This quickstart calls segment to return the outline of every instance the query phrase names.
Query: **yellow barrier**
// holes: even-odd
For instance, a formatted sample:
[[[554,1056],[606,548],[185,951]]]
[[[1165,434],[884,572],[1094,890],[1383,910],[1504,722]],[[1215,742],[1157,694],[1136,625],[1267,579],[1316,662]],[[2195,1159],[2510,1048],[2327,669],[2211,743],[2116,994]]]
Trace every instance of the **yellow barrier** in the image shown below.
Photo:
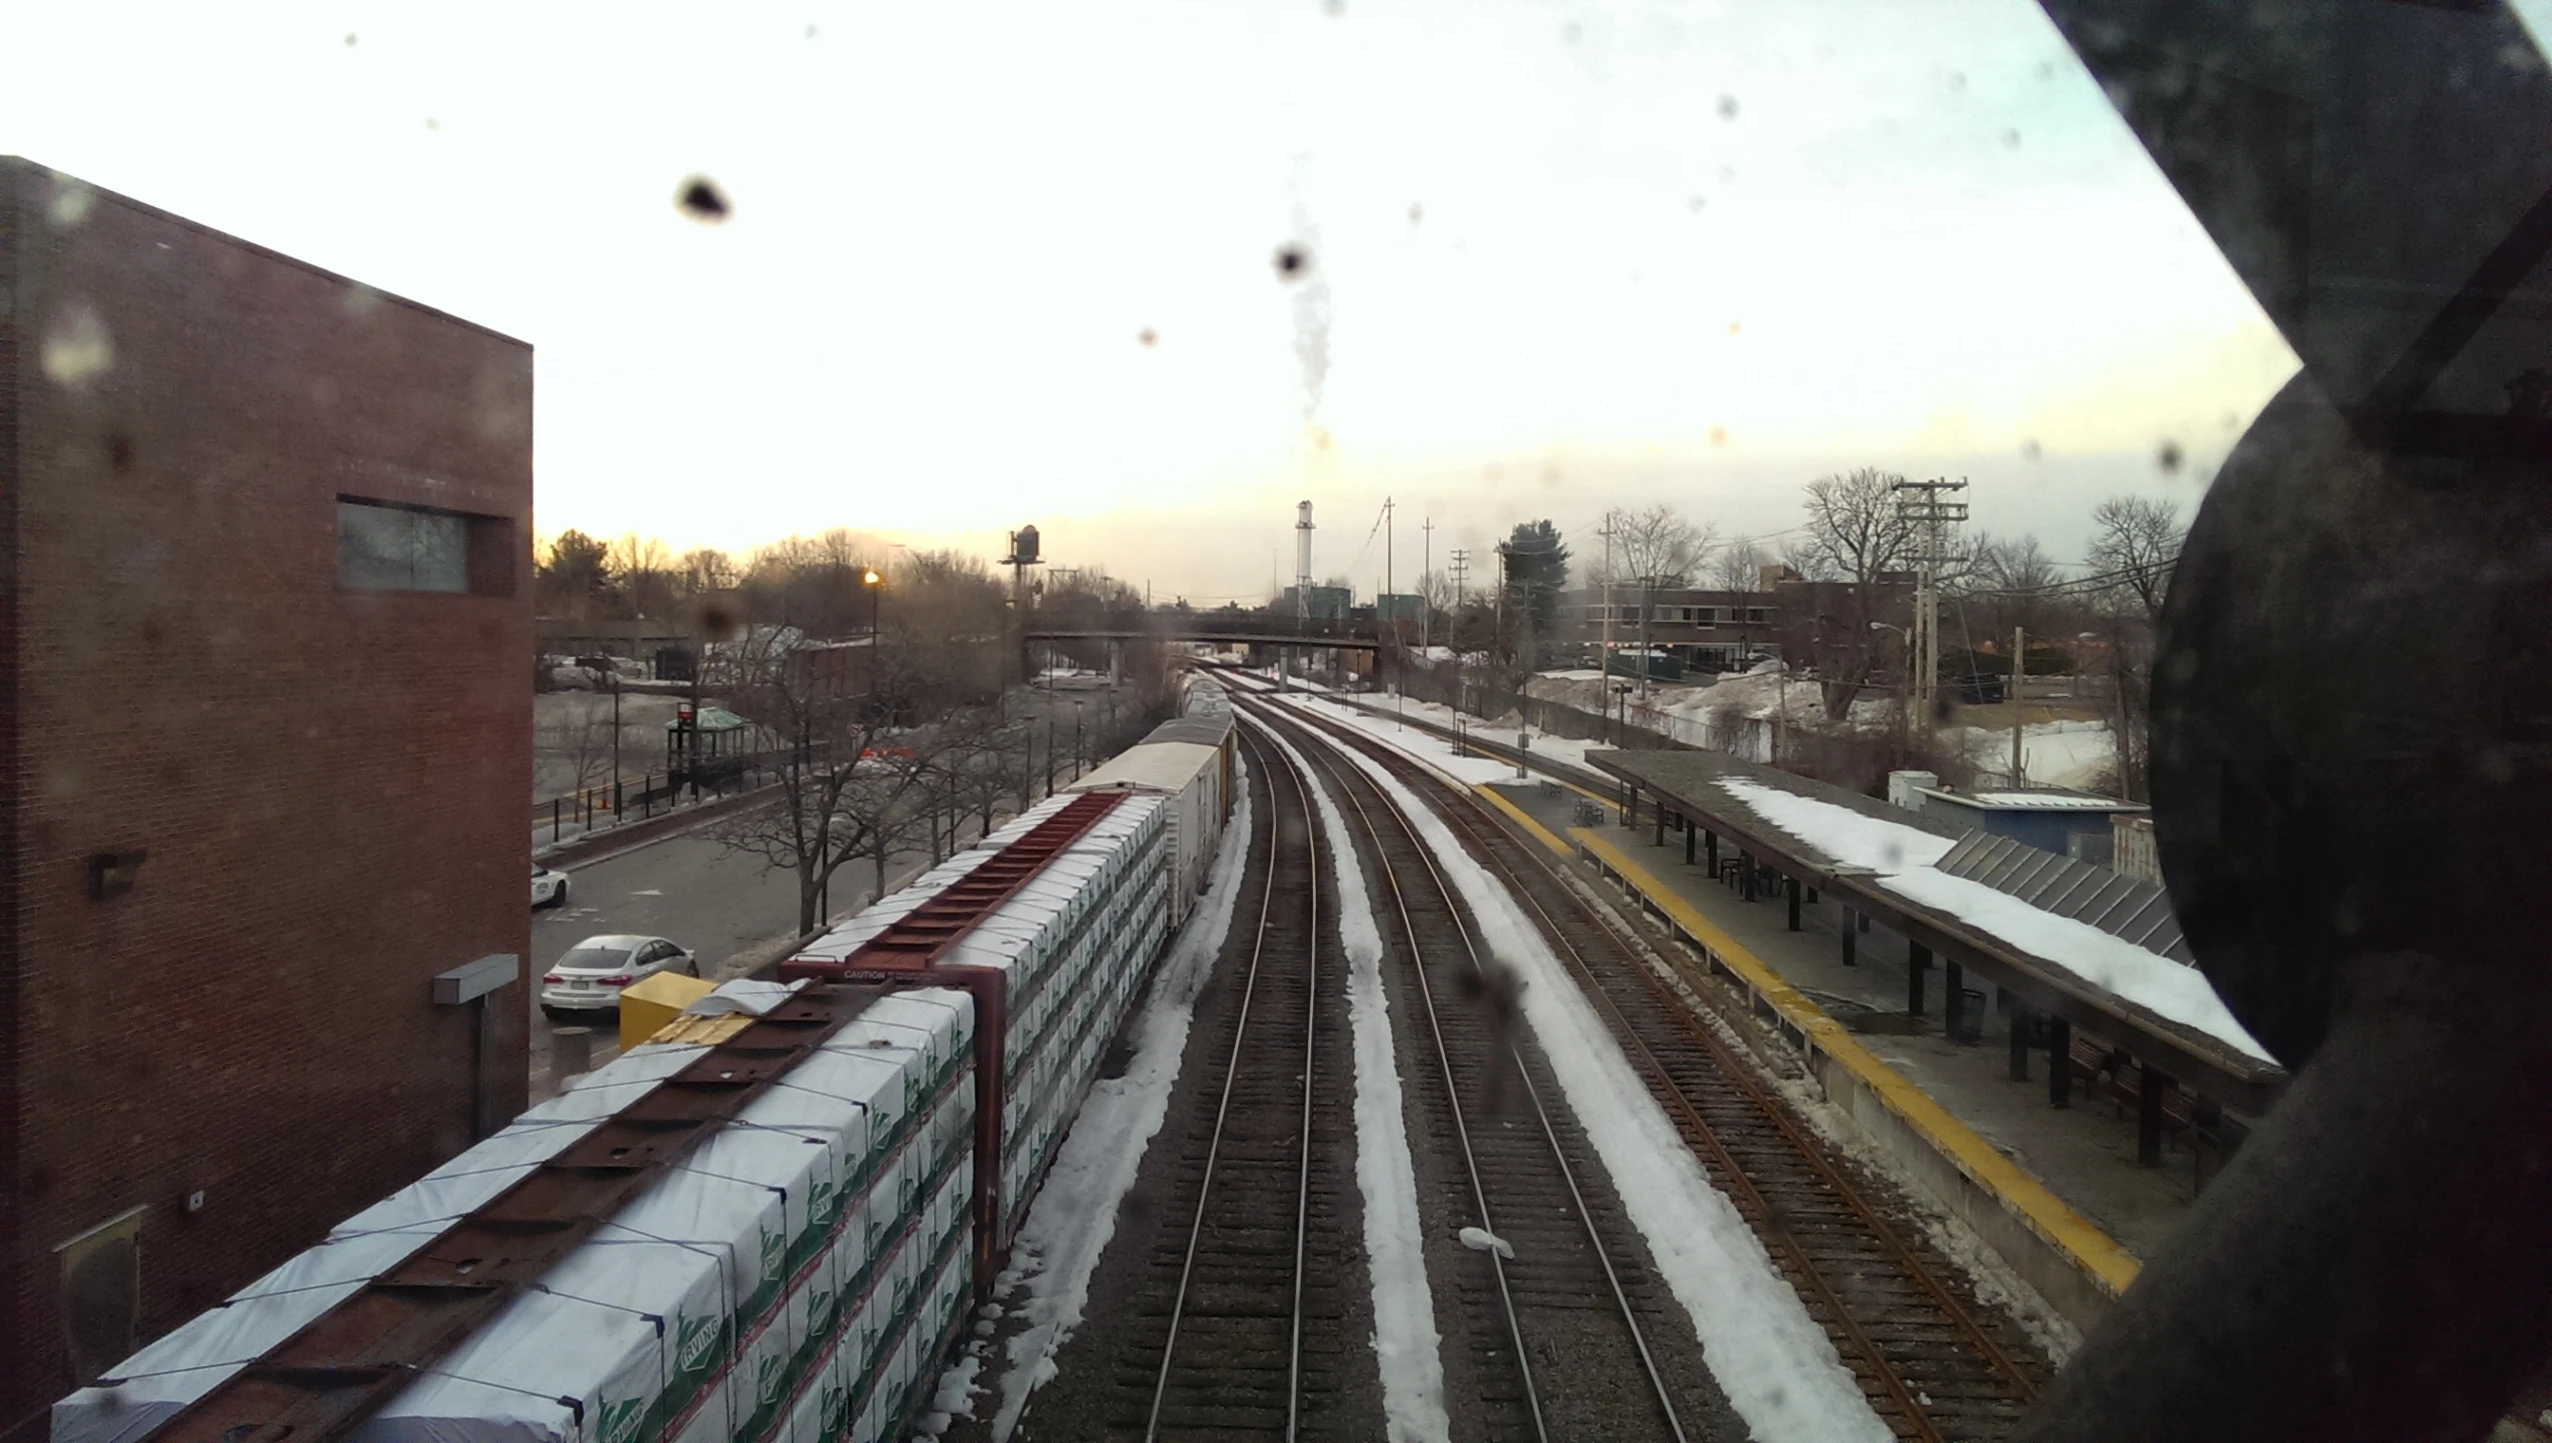
[[[1568,836],[1599,864],[1645,896],[1649,903],[1750,987],[1814,1048],[1840,1065],[1919,1137],[2114,1295],[2127,1289],[2141,1264],[2113,1240],[1864,1047],[1844,1028],[1684,899],[1593,829],[1571,828]],[[1569,855],[1574,851],[1510,806],[1506,807],[1540,840]]]
[[[619,1013],[619,1045],[624,1052],[649,1040],[675,1020],[682,1010],[714,990],[714,984],[703,979],[661,972],[623,989]]]

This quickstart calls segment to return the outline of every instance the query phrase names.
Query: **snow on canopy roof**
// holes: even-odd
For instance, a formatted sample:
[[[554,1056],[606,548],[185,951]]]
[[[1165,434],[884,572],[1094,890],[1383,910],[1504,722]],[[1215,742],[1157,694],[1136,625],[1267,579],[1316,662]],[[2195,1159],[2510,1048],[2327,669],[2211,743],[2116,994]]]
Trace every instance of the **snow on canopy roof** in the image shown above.
[[[1871,882],[1916,904],[1949,915],[2083,981],[2263,1061],[2277,1061],[2233,1016],[2201,971],[2082,922],[2048,912],[1984,884],[1942,873],[1934,866],[1956,843],[1932,832],[1736,775],[1719,776],[1718,787],[1780,830],[1806,842],[1843,865],[1871,870]]]
[[[2150,810],[2143,805],[2092,793],[2055,790],[1998,790],[1961,793],[1945,789],[1923,788],[1924,794],[1967,805],[1999,809],[2027,809],[2069,811],[2138,812]]]

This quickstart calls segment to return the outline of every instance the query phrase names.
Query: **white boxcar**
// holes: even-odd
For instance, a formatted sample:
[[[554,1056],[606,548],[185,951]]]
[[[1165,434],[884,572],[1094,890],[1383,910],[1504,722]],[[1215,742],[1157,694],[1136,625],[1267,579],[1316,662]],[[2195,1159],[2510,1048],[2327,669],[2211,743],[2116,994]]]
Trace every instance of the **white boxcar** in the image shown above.
[[[1172,930],[1183,922],[1204,884],[1235,796],[1234,728],[1219,687],[1206,694],[1206,683],[1191,690],[1190,714],[1161,725],[1135,746],[1088,773],[1068,790],[1079,792],[1118,791],[1158,795],[1167,799],[1173,881],[1170,922]]]

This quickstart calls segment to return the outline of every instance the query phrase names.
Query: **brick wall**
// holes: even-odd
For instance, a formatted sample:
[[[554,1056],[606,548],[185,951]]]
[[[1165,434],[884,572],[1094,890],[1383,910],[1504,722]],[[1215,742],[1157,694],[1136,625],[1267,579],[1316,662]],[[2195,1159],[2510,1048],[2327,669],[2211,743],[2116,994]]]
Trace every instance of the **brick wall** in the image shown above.
[[[165,1330],[320,1237],[331,1223],[466,1146],[473,1134],[473,1016],[430,1004],[432,975],[491,952],[528,953],[529,585],[532,354],[528,346],[16,161],[0,160],[0,277],[16,298],[0,321],[0,556],[12,561],[0,616],[0,1090],[0,1312],[26,1323],[0,1357],[0,1433],[70,1384],[58,1315],[55,1244],[140,1205],[142,1336]],[[338,584],[336,503],[344,494],[500,517],[512,576],[484,595],[349,592]],[[491,999],[483,1108],[505,1118],[524,1105],[527,1005],[520,982]],[[91,898],[91,856],[146,850],[129,896]]]

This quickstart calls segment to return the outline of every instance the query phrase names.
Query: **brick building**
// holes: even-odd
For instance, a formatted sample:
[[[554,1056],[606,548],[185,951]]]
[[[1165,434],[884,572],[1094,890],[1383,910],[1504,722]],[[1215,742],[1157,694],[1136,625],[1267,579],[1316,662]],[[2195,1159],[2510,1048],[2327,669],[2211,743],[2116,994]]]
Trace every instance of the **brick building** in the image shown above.
[[[40,1437],[49,1400],[321,1236],[329,1224],[456,1152],[525,1102],[527,1004],[520,980],[479,1004],[436,1005],[435,975],[495,954],[526,954],[530,706],[531,347],[11,157],[0,157],[0,1077],[0,1438]]]
[[[1608,594],[1601,585],[1564,592],[1560,611],[1567,636],[1591,655],[1607,635],[1606,614],[1611,613],[1610,637],[1617,648],[1633,649],[1641,642],[1644,612],[1647,644],[1694,669],[1714,671],[1742,668],[1751,657],[1780,654],[1782,600],[1769,591],[1746,592],[1690,588],[1661,588],[1652,593],[1637,585],[1619,585]]]

